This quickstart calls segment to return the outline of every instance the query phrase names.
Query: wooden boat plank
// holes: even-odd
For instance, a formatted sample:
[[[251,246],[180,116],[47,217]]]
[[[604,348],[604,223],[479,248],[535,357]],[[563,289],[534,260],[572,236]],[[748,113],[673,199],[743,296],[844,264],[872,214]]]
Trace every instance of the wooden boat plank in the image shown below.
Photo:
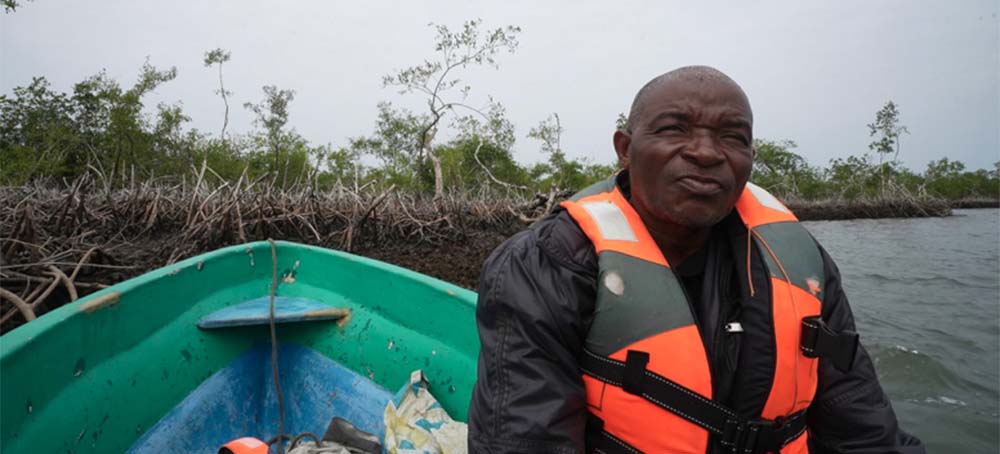
[[[342,307],[334,307],[311,298],[297,297],[276,297],[274,311],[275,323],[287,323],[332,320],[338,321],[350,315],[350,310]],[[268,325],[270,321],[270,296],[264,296],[216,311],[202,318],[198,323],[198,327],[202,329],[211,329],[237,326]]]

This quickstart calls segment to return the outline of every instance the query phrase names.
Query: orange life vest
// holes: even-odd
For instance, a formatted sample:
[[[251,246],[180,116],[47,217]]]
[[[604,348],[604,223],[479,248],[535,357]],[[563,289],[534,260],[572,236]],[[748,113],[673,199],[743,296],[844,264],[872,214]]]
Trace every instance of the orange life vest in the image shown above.
[[[817,358],[806,356],[800,346],[803,325],[821,314],[823,263],[817,244],[788,208],[761,188],[749,183],[735,206],[748,231],[748,250],[754,242],[768,267],[776,356],[772,385],[759,420],[747,420],[712,400],[713,393],[709,361],[690,306],[680,283],[633,207],[624,197],[612,179],[586,189],[562,204],[595,246],[599,265],[597,299],[581,362],[589,412],[600,422],[606,448],[589,450],[598,452],[707,453],[710,435],[734,452],[808,453],[803,411],[810,405],[817,388]],[[750,292],[768,291],[758,287]]]
[[[244,437],[228,442],[219,449],[219,454],[268,454],[269,450],[269,446],[265,442],[253,437]]]

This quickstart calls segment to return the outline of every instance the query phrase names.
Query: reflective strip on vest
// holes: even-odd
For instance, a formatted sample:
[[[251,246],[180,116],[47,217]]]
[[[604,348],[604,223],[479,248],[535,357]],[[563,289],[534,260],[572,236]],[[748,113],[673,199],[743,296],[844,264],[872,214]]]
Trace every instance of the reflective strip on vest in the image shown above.
[[[791,211],[775,197],[759,186],[748,182],[741,196],[736,203],[736,208],[748,229],[756,228],[761,225],[783,222],[794,222],[798,220]]]
[[[679,281],[634,209],[614,184],[603,181],[562,204],[594,245],[599,264],[597,300],[592,324],[584,348],[596,355],[625,361],[629,349],[650,353],[646,369],[667,378],[704,397],[711,398],[712,392],[709,362],[689,304]],[[809,406],[816,391],[818,360],[804,356],[799,350],[802,318],[819,314],[821,305],[822,261],[815,243],[788,208],[760,187],[749,183],[735,206],[764,259],[769,272],[776,352],[774,378],[761,417],[772,420],[790,415]],[[709,433],[702,427],[616,385],[606,383],[584,374],[588,410],[604,422],[604,430],[642,452],[706,453]],[[781,449],[782,454],[806,453],[806,436],[802,435]]]
[[[599,231],[601,238],[605,240],[636,242],[638,241],[633,232],[623,212],[615,204],[610,201],[594,201],[592,202],[583,202],[579,204],[594,220]]]

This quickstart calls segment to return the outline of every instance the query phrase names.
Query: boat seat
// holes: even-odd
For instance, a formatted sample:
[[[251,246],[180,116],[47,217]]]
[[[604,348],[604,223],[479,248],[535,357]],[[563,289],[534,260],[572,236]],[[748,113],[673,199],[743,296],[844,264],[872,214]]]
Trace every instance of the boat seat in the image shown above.
[[[323,302],[308,298],[279,296],[275,298],[274,316],[276,324],[321,321],[335,321],[339,324],[345,324],[350,316],[350,309],[341,307],[333,307]],[[267,325],[270,320],[270,301],[268,295],[235,305],[226,307],[203,317],[198,322],[197,326],[202,329],[214,329],[240,326]]]

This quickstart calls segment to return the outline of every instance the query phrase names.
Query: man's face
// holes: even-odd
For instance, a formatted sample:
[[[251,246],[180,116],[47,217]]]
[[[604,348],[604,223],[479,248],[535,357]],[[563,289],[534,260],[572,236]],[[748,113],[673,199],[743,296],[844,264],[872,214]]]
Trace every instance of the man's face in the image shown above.
[[[632,202],[641,215],[657,222],[693,228],[708,227],[718,222],[731,211],[750,176],[753,158],[752,141],[752,113],[744,93],[735,84],[712,80],[675,79],[663,82],[649,93],[630,134],[618,132],[615,137],[615,144],[621,161],[630,174]]]

